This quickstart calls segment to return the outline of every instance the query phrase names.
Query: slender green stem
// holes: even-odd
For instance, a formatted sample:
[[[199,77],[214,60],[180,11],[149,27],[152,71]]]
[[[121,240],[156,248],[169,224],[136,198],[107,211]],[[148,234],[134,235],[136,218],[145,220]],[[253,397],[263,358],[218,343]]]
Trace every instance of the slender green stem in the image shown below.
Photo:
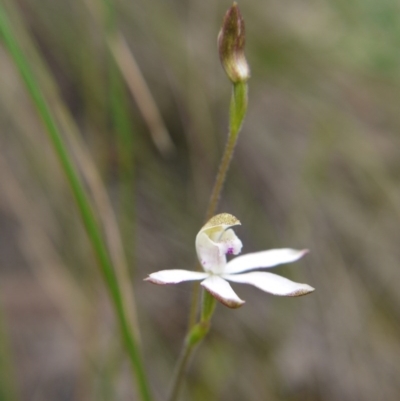
[[[175,370],[174,377],[170,391],[168,396],[167,401],[177,401],[183,382],[184,377],[188,366],[190,361],[190,358],[197,347],[207,334],[209,330],[210,324],[210,320],[202,320],[191,328],[186,336],[182,351]]]
[[[192,295],[190,308],[188,324],[188,328],[190,329],[196,324],[198,309],[198,303],[200,291],[200,284],[196,281],[192,286]],[[196,266],[196,270],[199,271],[201,270],[201,265],[198,263]]]
[[[195,348],[207,334],[210,326],[210,322],[216,306],[216,300],[207,291],[203,291],[203,301],[200,321],[196,324],[200,285],[196,282],[193,287],[188,329],[188,333],[176,368],[172,386],[167,401],[177,401],[183,381],[184,375],[186,371],[192,354]],[[210,199],[206,215],[206,222],[215,215],[220,197],[230,165],[239,134],[247,109],[247,83],[234,83],[230,106],[230,125],[229,134]],[[198,264],[196,270],[200,270],[202,265]]]
[[[194,350],[195,346],[186,341],[182,350],[175,370],[172,388],[170,390],[169,395],[167,401],[173,401],[177,400],[183,381],[186,369],[188,365],[189,360]]]
[[[248,84],[241,82],[234,84],[232,94],[230,106],[230,127],[231,135],[237,137],[239,133],[241,128],[247,111],[248,99]]]
[[[206,215],[206,222],[215,215],[218,204],[225,180],[229,169],[234,150],[237,140],[237,136],[230,133],[220,165],[214,185],[210,199],[209,204]]]
[[[71,188],[83,222],[95,254],[110,295],[117,317],[123,341],[135,372],[139,392],[143,401],[150,401],[151,398],[143,365],[133,333],[132,327],[127,317],[126,311],[113,267],[92,207],[81,180],[68,152],[46,100],[38,84],[27,60],[15,37],[4,9],[0,4],[0,33],[5,44],[18,69],[35,106],[46,128],[47,133],[56,153]]]
[[[230,128],[228,138],[223,156],[219,168],[210,199],[208,208],[206,214],[206,222],[215,215],[223,187],[230,165],[239,134],[247,109],[247,83],[235,83],[233,86],[230,108]]]
[[[210,322],[212,316],[214,312],[216,305],[216,299],[208,292],[207,291],[203,291],[203,299],[201,317],[201,321],[204,322]]]

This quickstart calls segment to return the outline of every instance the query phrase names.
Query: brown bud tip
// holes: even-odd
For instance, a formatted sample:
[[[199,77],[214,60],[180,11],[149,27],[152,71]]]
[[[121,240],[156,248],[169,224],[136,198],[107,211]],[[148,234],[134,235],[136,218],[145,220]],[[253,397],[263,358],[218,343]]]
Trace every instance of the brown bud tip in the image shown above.
[[[246,82],[250,76],[250,70],[244,55],[245,37],[245,27],[243,18],[236,2],[235,1],[226,14],[218,37],[218,45],[221,62],[230,80],[234,83]]]

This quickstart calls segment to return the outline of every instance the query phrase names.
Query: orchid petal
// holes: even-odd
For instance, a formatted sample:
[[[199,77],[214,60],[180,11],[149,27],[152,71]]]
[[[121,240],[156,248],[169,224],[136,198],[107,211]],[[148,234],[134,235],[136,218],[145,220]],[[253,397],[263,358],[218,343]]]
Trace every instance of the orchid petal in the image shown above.
[[[218,244],[212,241],[206,233],[200,232],[196,238],[196,249],[198,258],[203,268],[206,272],[210,272],[217,273],[221,271],[225,268],[226,264],[226,255],[223,248]]]
[[[206,224],[200,231],[196,237],[196,249],[199,260],[204,270],[210,272],[218,274],[223,272],[227,262],[226,259],[226,254],[236,254],[240,253],[242,247],[242,243],[230,227],[241,223],[234,216],[224,213],[215,216],[209,220]]]
[[[250,272],[250,273],[231,275],[224,275],[223,278],[238,283],[250,284],[266,292],[280,296],[292,296],[292,297],[304,295],[314,291],[315,289],[307,284],[296,283],[288,279],[272,273],[262,272]]]
[[[218,276],[210,276],[205,280],[200,283],[207,291],[219,301],[225,305],[231,308],[237,308],[243,305],[246,301],[241,300],[233,290],[228,282]]]
[[[218,240],[218,244],[221,248],[221,249],[224,253],[225,254],[231,254],[236,255],[240,253],[243,245],[242,244],[241,240],[236,236],[235,232],[231,229],[226,229],[228,230],[224,231]]]
[[[299,259],[306,254],[309,250],[297,250],[284,248],[286,249],[275,249],[253,253],[251,253],[237,257],[228,262],[224,270],[225,274],[241,273],[242,272],[259,268],[268,268],[287,263],[293,262]]]
[[[165,284],[176,284],[185,281],[201,280],[209,276],[207,273],[176,269],[170,270],[164,270],[152,273],[145,280],[153,283],[162,285]]]

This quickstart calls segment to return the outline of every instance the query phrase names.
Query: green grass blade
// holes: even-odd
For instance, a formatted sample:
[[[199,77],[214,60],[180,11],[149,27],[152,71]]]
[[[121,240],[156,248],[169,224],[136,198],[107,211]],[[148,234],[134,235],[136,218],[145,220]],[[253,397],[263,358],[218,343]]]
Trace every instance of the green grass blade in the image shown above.
[[[19,399],[16,389],[14,373],[14,367],[12,361],[12,357],[10,349],[9,339],[6,332],[4,321],[4,315],[0,304],[0,400],[9,401],[15,401]]]
[[[143,401],[151,401],[150,391],[147,384],[147,380],[132,328],[129,323],[115,273],[97,221],[89,200],[77,171],[70,157],[49,107],[27,60],[14,35],[3,6],[0,4],[0,34],[19,72],[37,110],[45,126],[49,139],[53,146],[60,163],[70,185],[83,222],[91,242],[112,301],[117,317],[123,341],[133,366],[138,385],[138,390]]]

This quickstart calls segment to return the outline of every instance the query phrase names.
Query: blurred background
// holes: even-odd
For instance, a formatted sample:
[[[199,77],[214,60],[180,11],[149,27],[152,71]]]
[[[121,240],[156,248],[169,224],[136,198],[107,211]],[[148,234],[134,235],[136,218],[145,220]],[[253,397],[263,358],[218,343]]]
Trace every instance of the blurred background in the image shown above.
[[[317,288],[311,296],[291,299],[274,297],[243,285],[234,288],[247,305],[235,311],[218,305],[211,332],[199,349],[187,377],[182,400],[282,400],[295,401],[400,400],[400,253],[399,236],[400,210],[400,3],[396,0],[267,0],[238,2],[248,28],[246,54],[253,74],[249,84],[249,109],[218,211],[236,215],[243,223],[236,231],[244,244],[244,253],[276,247],[310,248],[310,254],[297,263],[277,268],[275,272]],[[31,66],[86,187],[115,264],[129,272],[128,291],[133,289],[141,331],[142,354],[156,400],[164,399],[186,330],[192,284],[158,287],[142,281],[149,272],[172,268],[194,269],[196,258],[193,240],[201,226],[227,134],[230,85],[220,65],[216,45],[217,33],[230,1],[164,0],[1,0],[8,21]],[[107,292],[69,186],[36,109],[3,41],[0,56],[0,400],[138,400]]]

